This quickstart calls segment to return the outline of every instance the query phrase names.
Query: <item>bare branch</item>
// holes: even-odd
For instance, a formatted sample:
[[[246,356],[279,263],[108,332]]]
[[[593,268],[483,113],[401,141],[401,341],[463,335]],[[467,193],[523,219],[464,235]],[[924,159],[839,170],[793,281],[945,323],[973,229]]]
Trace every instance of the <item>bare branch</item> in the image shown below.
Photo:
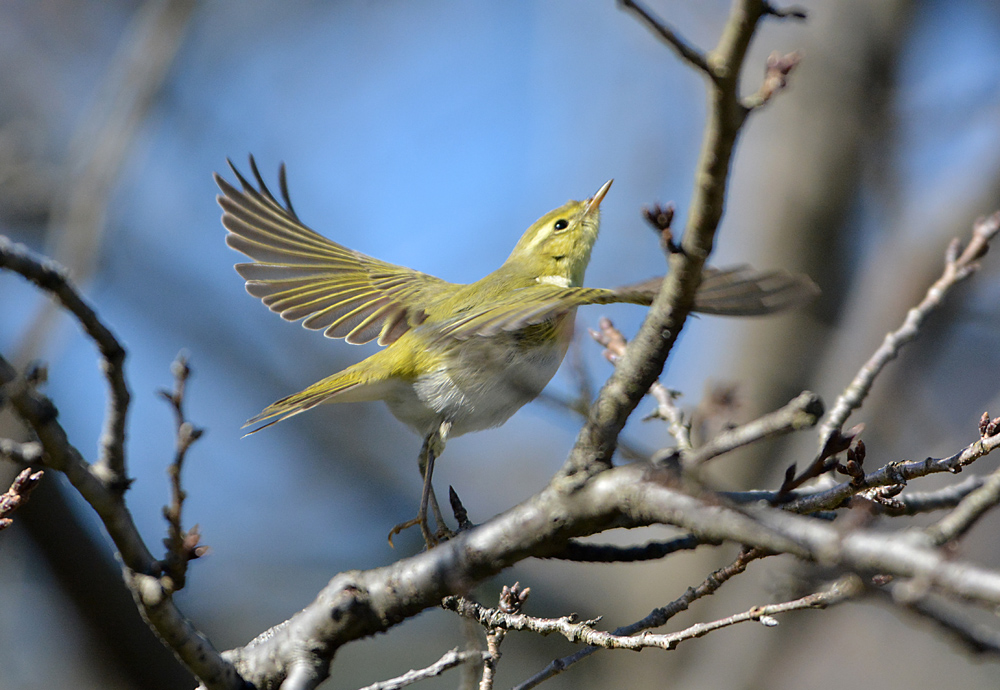
[[[670,270],[648,312],[642,326],[592,406],[588,420],[578,435],[577,442],[559,473],[558,480],[577,485],[610,468],[617,438],[629,416],[660,373],[693,305],[705,263],[714,246],[715,234],[722,217],[731,160],[738,135],[749,111],[741,104],[738,93],[739,76],[757,23],[767,12],[767,5],[760,0],[744,0],[735,2],[717,47],[705,60],[714,76],[709,85],[710,105],[701,151],[694,178],[696,182],[680,250],[668,256]]]
[[[645,646],[654,646],[666,649],[673,649],[682,641],[701,637],[713,631],[739,623],[750,621],[759,621],[769,627],[777,626],[778,622],[770,617],[780,613],[813,608],[823,609],[859,595],[864,591],[864,586],[857,576],[849,575],[841,578],[824,590],[795,600],[772,605],[756,606],[745,612],[707,623],[697,624],[679,632],[667,635],[644,635],[639,637],[645,642],[654,642]]]
[[[483,666],[482,678],[479,686],[480,690],[492,690],[495,681],[497,664],[502,656],[499,648],[505,637],[506,631],[499,629],[494,629],[487,632],[487,644],[488,650],[485,654]]]
[[[697,624],[676,633],[664,634],[641,633],[634,635],[618,635],[593,629],[594,621],[576,622],[572,616],[550,619],[534,618],[522,615],[506,615],[491,609],[486,609],[465,600],[466,606],[451,606],[457,602],[450,597],[445,603],[446,607],[491,627],[503,627],[509,630],[530,630],[544,635],[557,632],[572,642],[583,642],[589,645],[609,649],[621,649],[637,651],[645,648],[674,649],[683,641],[700,637],[716,630],[749,621],[761,621],[768,617],[785,612],[810,608],[824,608],[860,594],[865,589],[857,576],[845,576],[825,590],[795,600],[772,605],[756,606],[745,612],[707,623]],[[764,621],[769,626],[778,622]]]
[[[922,618],[931,622],[951,636],[966,649],[975,654],[1000,655],[1000,633],[985,625],[979,624],[932,595],[915,596],[901,594],[905,587],[900,587],[898,583],[891,583],[873,590],[890,595],[893,604]]]
[[[803,20],[807,18],[807,13],[804,8],[797,6],[791,6],[787,8],[777,8],[767,1],[766,6],[766,13],[777,18],[787,18]]]
[[[169,402],[174,412],[176,427],[176,448],[174,460],[167,469],[171,482],[171,503],[162,510],[168,525],[168,535],[164,542],[168,550],[163,565],[175,592],[185,586],[188,561],[204,556],[209,548],[198,544],[201,536],[197,525],[185,532],[182,522],[182,510],[186,494],[181,487],[181,473],[187,453],[192,444],[203,435],[203,430],[190,424],[185,417],[183,406],[187,380],[191,372],[185,356],[181,352],[172,366],[175,382],[174,392],[160,390],[160,395]]]
[[[715,76],[706,59],[705,55],[682,38],[679,34],[635,0],[619,0],[619,5],[623,8],[634,13],[651,31],[669,46],[684,60],[711,78]]]
[[[448,652],[433,664],[423,669],[411,670],[399,677],[379,682],[366,686],[360,690],[396,690],[442,674],[446,671],[461,665],[474,662],[480,663],[489,659],[489,652],[474,650],[460,651],[457,647]]]
[[[702,446],[681,454],[682,467],[695,468],[711,459],[733,450],[767,438],[814,426],[823,414],[823,403],[815,393],[805,391],[782,408],[741,426],[721,433]]]
[[[957,239],[953,240],[946,253],[945,267],[941,276],[928,290],[922,301],[908,312],[903,324],[896,330],[886,336],[882,344],[863,366],[837,400],[820,429],[819,438],[819,454],[815,463],[822,458],[823,450],[853,412],[861,406],[876,378],[890,361],[896,358],[903,347],[917,337],[926,318],[941,305],[948,292],[978,269],[978,261],[986,252],[991,241],[1000,230],[1000,210],[987,218],[981,218],[974,224],[971,241],[962,251]]]
[[[210,689],[235,690],[243,686],[234,668],[224,660],[207,639],[178,610],[170,595],[170,588],[160,579],[161,565],[152,555],[142,539],[124,502],[122,491],[86,462],[81,453],[69,442],[65,431],[56,419],[56,409],[51,400],[37,392],[26,380],[18,376],[6,359],[0,356],[0,386],[4,386],[8,399],[19,417],[31,427],[43,447],[46,465],[65,474],[71,483],[99,516],[119,552],[124,566],[124,578],[148,622],[165,642],[193,673]]]
[[[705,581],[695,588],[689,588],[682,596],[663,607],[655,609],[643,619],[632,624],[615,629],[612,634],[618,636],[633,635],[643,630],[664,625],[675,615],[687,609],[696,600],[715,593],[724,584],[735,576],[745,571],[749,563],[764,556],[763,552],[755,550],[743,551],[733,563],[712,573]],[[570,655],[553,661],[548,666],[515,687],[514,690],[529,690],[586,658],[603,647],[591,645]]]
[[[102,357],[101,367],[109,386],[109,398],[101,439],[101,450],[98,461],[94,464],[93,471],[121,491],[127,488],[124,448],[126,418],[130,397],[124,374],[125,351],[111,331],[101,321],[95,312],[70,283],[64,269],[53,261],[33,256],[26,247],[11,242],[8,238],[0,236],[0,267],[16,272],[56,298],[65,309],[75,316],[85,332],[96,344]]]
[[[885,573],[902,577],[920,576],[931,586],[949,595],[1000,605],[1000,573],[954,559],[934,547],[927,538],[909,533],[894,534],[858,528],[847,532],[824,522],[768,507],[729,508],[709,498],[704,500],[672,490],[667,471],[627,464],[596,475],[579,488],[556,479],[545,490],[503,514],[425,552],[375,570],[346,572],[336,576],[311,605],[243,648],[226,652],[249,683],[279,682],[289,670],[282,660],[297,659],[299,666],[309,660],[311,681],[318,682],[329,675],[329,657],[344,643],[382,631],[428,607],[437,605],[457,587],[464,589],[526,557],[548,552],[553,544],[606,529],[662,523],[689,530],[701,538],[747,544],[767,552],[780,552],[853,571]],[[481,614],[473,609],[477,620],[488,626],[559,633],[577,641],[599,644],[608,643],[592,627],[573,619],[530,619],[520,614]]]
[[[925,532],[934,544],[941,546],[962,536],[988,511],[1000,503],[1000,470],[995,470],[986,480],[983,484],[963,498],[956,508],[936,523],[926,528]]]
[[[985,479],[980,476],[973,475],[968,477],[963,481],[937,490],[924,492],[906,492],[900,495],[896,500],[899,505],[899,510],[883,509],[885,513],[892,516],[903,515],[914,515],[933,511],[953,508],[970,493],[983,485]]]
[[[958,473],[966,466],[1000,447],[1000,433],[987,438],[981,438],[951,456],[940,458],[927,458],[921,461],[893,462],[865,475],[861,482],[854,479],[839,484],[831,488],[799,496],[789,495],[790,501],[783,506],[787,510],[798,513],[808,513],[839,507],[846,499],[864,489],[895,484],[904,484],[910,480],[936,473]],[[758,497],[764,498],[763,491]]]
[[[561,551],[546,555],[547,558],[572,561],[609,563],[614,562],[639,562],[651,560],[657,560],[677,551],[694,549],[709,542],[692,535],[688,535],[674,539],[660,542],[650,542],[643,545],[626,547],[603,544],[593,544],[571,539]]]
[[[666,388],[657,378],[651,385],[648,392],[657,402],[657,411],[654,415],[669,422],[668,432],[677,440],[679,449],[690,449],[692,445],[690,435],[690,424],[685,421],[683,412],[673,403],[678,394]],[[599,321],[599,330],[588,329],[589,333],[594,340],[605,348],[604,353],[605,358],[613,365],[626,353],[627,340],[608,318],[602,317]]]

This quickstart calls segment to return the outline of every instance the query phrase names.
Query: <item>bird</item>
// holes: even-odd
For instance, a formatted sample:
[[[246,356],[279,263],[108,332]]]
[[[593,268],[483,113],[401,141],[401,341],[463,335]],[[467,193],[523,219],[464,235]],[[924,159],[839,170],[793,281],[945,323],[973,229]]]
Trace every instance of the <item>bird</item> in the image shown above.
[[[322,404],[384,400],[392,414],[424,439],[417,463],[424,482],[417,517],[393,527],[389,537],[418,524],[428,548],[449,534],[432,488],[433,466],[449,438],[500,425],[540,393],[559,368],[573,336],[576,310],[581,305],[625,302],[649,306],[656,295],[663,277],[613,289],[589,288],[582,285],[600,225],[600,206],[613,183],[610,179],[585,201],[570,201],[541,217],[525,231],[502,266],[473,284],[459,284],[362,254],[320,235],[301,221],[290,200],[285,165],[279,167],[280,201],[269,191],[251,155],[252,184],[228,158],[239,187],[215,173],[227,244],[252,260],[234,265],[248,292],[284,319],[356,345],[376,340],[385,349],[272,404],[244,424],[255,432]],[[723,315],[764,315],[800,304],[814,296],[817,288],[807,277],[782,271],[756,271],[745,265],[726,269],[706,269],[692,308],[698,312]],[[437,523],[436,533],[430,530],[428,507]]]

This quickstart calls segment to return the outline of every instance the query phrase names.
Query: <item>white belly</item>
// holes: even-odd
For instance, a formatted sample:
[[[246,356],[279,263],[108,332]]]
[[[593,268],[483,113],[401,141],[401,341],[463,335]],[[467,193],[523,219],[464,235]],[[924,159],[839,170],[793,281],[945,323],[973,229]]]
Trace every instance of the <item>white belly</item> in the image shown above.
[[[390,409],[395,416],[424,436],[437,429],[442,422],[449,421],[452,425],[449,435],[453,437],[469,432],[501,425],[522,406],[536,397],[558,370],[568,345],[568,338],[553,338],[549,344],[519,347],[516,335],[502,334],[488,338],[474,338],[458,343],[448,364],[420,377],[411,385],[401,385],[393,396],[386,399]],[[572,319],[568,319],[567,329],[572,329]]]

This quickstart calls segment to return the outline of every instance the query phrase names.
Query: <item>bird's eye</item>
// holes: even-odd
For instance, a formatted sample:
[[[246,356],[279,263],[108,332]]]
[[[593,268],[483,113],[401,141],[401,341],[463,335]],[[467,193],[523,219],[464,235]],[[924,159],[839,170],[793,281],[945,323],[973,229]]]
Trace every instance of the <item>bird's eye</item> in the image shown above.
[[[568,221],[564,219],[558,219],[553,226],[556,231],[560,231],[566,229],[568,226]]]

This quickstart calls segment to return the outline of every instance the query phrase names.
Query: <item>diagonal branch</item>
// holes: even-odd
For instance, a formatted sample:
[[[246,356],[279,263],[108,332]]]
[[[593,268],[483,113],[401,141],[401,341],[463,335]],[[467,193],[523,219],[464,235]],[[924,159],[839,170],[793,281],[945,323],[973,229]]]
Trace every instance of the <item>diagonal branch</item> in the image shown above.
[[[746,424],[722,432],[702,446],[681,455],[682,465],[689,468],[695,468],[708,461],[723,454],[767,438],[814,426],[823,414],[823,405],[818,396],[811,392],[805,391],[781,408]]]
[[[761,0],[736,0],[718,45],[712,53],[711,63],[719,65],[709,86],[710,108],[695,177],[696,182],[687,223],[680,250],[669,255],[670,270],[640,329],[591,408],[590,415],[558,477],[570,487],[577,486],[610,467],[618,436],[628,418],[660,373],[693,305],[705,263],[713,248],[715,235],[723,213],[730,165],[737,138],[749,112],[740,101],[738,90],[739,78],[751,38],[760,19],[769,13],[769,6]]]
[[[684,60],[711,78],[715,78],[715,74],[709,65],[704,54],[696,48],[691,45],[673,29],[663,21],[655,16],[647,9],[635,0],[619,0],[620,7],[632,12],[656,35],[660,38]]]
[[[925,532],[934,544],[942,546],[962,536],[989,510],[1000,504],[1000,470],[995,470],[980,487],[976,489],[963,498],[956,508],[937,522],[926,528]]]
[[[987,218],[981,218],[974,224],[972,237],[968,245],[962,250],[957,239],[952,241],[946,253],[945,267],[941,276],[928,290],[922,301],[908,312],[903,324],[896,330],[886,335],[882,344],[857,373],[855,377],[839,397],[820,428],[819,439],[819,451],[815,462],[822,461],[824,451],[835,435],[839,433],[852,412],[861,407],[876,378],[890,361],[896,358],[903,347],[917,337],[923,324],[929,315],[940,306],[947,294],[953,287],[967,278],[978,269],[978,261],[986,252],[992,239],[1000,232],[1000,210]]]

